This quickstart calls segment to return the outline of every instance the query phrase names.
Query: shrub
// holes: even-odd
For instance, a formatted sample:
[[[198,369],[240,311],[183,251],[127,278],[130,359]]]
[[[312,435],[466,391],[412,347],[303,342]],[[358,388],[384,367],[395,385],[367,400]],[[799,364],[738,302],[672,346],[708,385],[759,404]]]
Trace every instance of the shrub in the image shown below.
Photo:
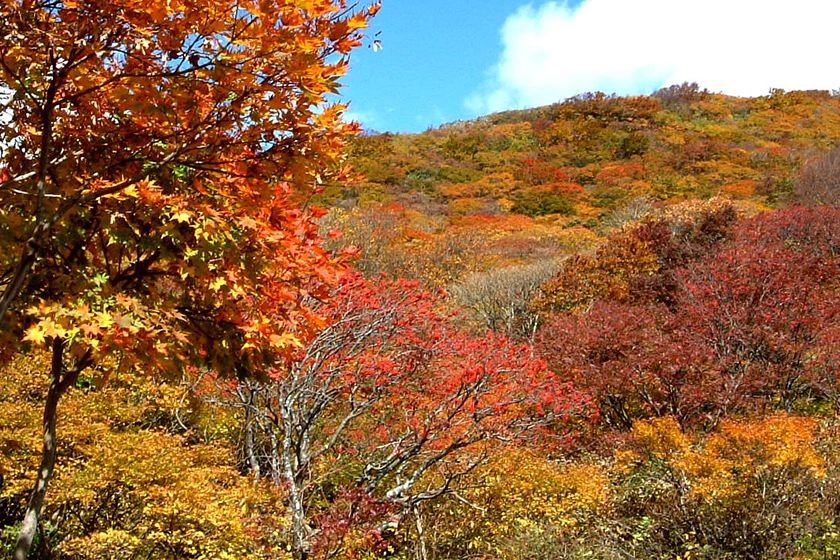
[[[808,162],[796,176],[794,184],[794,197],[797,202],[812,205],[840,205],[840,145],[830,151]]]

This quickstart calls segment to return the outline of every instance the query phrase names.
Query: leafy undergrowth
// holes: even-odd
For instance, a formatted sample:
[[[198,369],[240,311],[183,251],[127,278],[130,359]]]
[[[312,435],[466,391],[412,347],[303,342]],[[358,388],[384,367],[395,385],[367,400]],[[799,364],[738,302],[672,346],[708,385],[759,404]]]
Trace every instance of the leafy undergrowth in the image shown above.
[[[80,560],[110,558],[279,558],[283,540],[278,536],[286,523],[280,494],[265,486],[255,486],[238,471],[233,435],[237,430],[233,416],[203,408],[179,382],[123,375],[98,388],[95,379],[83,381],[62,401],[58,472],[52,483],[35,557]],[[0,509],[4,549],[13,545],[14,527],[26,501],[40,457],[41,402],[47,386],[30,382],[45,377],[48,360],[35,356],[19,356],[3,369],[0,379],[0,415],[4,420],[0,433]]]

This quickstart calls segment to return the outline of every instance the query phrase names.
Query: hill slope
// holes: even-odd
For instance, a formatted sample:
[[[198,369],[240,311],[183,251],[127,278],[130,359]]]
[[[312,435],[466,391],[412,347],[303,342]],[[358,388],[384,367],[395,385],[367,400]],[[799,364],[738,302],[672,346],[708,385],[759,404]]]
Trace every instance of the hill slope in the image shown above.
[[[590,245],[605,226],[618,225],[653,206],[721,195],[758,209],[780,205],[790,197],[795,174],[804,163],[840,142],[840,97],[827,92],[774,92],[761,98],[739,98],[705,92],[690,83],[665,89],[649,97],[618,97],[589,93],[552,106],[496,114],[473,121],[453,123],[421,134],[383,134],[359,138],[351,148],[350,161],[363,177],[353,184],[328,187],[318,201],[335,209],[329,223],[347,231],[347,241],[362,247],[364,267],[445,282],[463,272],[560,255]],[[429,250],[434,254],[431,265],[418,263]],[[391,262],[377,262],[374,253],[386,255]],[[421,271],[425,265],[448,270]]]

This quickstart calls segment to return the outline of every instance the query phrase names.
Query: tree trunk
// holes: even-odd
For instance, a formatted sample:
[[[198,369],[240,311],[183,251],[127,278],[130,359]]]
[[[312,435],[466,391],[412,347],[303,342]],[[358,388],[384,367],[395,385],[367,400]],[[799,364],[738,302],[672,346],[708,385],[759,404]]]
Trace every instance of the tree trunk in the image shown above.
[[[291,422],[288,420],[289,416],[284,416],[285,428],[283,438],[283,461],[284,475],[288,486],[290,506],[292,511],[293,531],[295,542],[295,552],[294,556],[296,560],[306,560],[309,555],[310,545],[309,541],[310,531],[306,519],[306,514],[302,484],[299,471],[300,467],[295,459],[293,451],[292,430]]]
[[[57,339],[53,342],[51,370],[51,381],[44,406],[43,423],[43,444],[41,462],[36,481],[27,506],[14,553],[13,560],[26,560],[38,527],[39,519],[49,481],[53,474],[57,456],[56,437],[56,427],[57,407],[60,397],[74,380],[62,376],[63,368],[63,362],[64,340]]]
[[[261,469],[259,461],[256,455],[255,446],[254,427],[252,418],[252,414],[250,407],[246,413],[245,434],[244,450],[252,473],[254,483],[260,482],[261,474]]]
[[[35,226],[31,235],[27,242],[14,273],[11,279],[0,297],[0,324],[4,321],[6,314],[28,280],[31,270],[38,256],[44,237],[50,229],[50,221],[45,215],[45,202],[50,159],[51,144],[53,129],[53,117],[55,98],[60,86],[56,78],[55,69],[47,91],[41,114],[42,131],[38,161],[36,188],[37,192],[37,205],[35,209]]]
[[[259,461],[256,454],[254,433],[256,420],[255,419],[254,390],[249,387],[245,389],[247,392],[247,398],[242,393],[243,389],[240,385],[240,398],[245,405],[244,448],[244,452],[248,461],[253,477],[254,484],[260,481],[261,475],[261,470]]]
[[[426,543],[425,529],[423,522],[422,514],[418,505],[414,505],[412,508],[412,512],[414,517],[417,534],[416,550],[417,560],[427,560],[429,559]]]

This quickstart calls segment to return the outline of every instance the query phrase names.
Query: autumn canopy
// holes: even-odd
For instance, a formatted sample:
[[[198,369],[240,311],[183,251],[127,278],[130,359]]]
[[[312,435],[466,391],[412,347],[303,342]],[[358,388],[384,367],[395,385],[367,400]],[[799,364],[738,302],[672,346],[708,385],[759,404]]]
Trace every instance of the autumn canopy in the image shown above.
[[[341,105],[324,105],[347,68],[347,54],[360,40],[359,32],[376,9],[349,10],[340,2],[199,2],[4,2],[0,10],[0,79],[9,96],[1,139],[0,234],[2,238],[0,316],[5,355],[25,344],[50,346],[53,354],[52,385],[46,402],[43,487],[55,461],[55,404],[81,373],[92,365],[143,362],[152,370],[208,361],[232,373],[249,371],[262,359],[272,360],[295,347],[316,322],[305,301],[322,296],[335,277],[335,261],[319,248],[311,218],[289,199],[306,197],[319,182],[341,174],[340,152],[343,139],[356,130],[340,122]],[[17,554],[22,558],[31,539],[43,492],[35,491]]]
[[[355,48],[383,57],[383,39],[366,34],[380,3],[339,0],[0,0],[0,552],[19,560],[231,560],[287,560],[675,558],[697,560],[840,559],[840,194],[840,94],[772,91],[756,99],[732,98],[687,83],[629,99],[592,92],[546,107],[502,113],[413,135],[361,133],[338,96]]]

